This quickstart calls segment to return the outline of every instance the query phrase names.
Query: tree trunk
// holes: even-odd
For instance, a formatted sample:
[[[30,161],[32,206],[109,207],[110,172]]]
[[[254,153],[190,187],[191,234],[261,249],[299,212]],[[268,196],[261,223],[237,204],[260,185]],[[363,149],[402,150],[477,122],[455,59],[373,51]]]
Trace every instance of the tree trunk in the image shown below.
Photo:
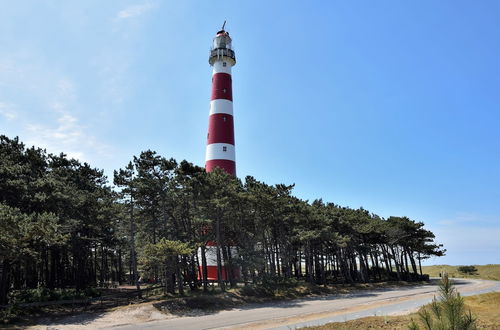
[[[8,294],[10,287],[10,263],[5,259],[0,259],[0,305],[7,305],[8,303]]]
[[[235,276],[236,278],[235,271],[235,266],[232,260],[231,246],[225,246],[226,254],[226,256],[224,256],[224,259],[227,260],[226,267],[225,267],[228,280],[229,280],[231,289],[236,287],[236,281]]]
[[[48,283],[48,287],[53,288],[58,285],[56,276],[57,272],[57,267],[59,259],[59,251],[55,248],[51,248],[49,251],[50,263],[49,278]]]
[[[118,251],[118,281],[119,285],[122,285],[122,272],[123,274],[122,265],[122,252],[120,248]]]
[[[323,249],[321,249],[319,256],[318,254],[319,259],[320,271],[321,283],[326,286],[327,283],[326,282],[325,263]]]
[[[418,258],[420,273],[421,277],[423,275],[422,271],[421,260],[420,252],[418,252]]]
[[[198,271],[196,271],[200,269],[199,264],[197,253],[195,253],[190,256],[190,260],[189,265],[190,265],[189,272],[189,276],[188,281],[190,288],[191,291],[197,290],[199,286],[198,287],[199,282],[197,281],[197,277]]]
[[[408,254],[412,268],[414,274],[417,275],[418,275],[418,272],[415,260],[414,261],[413,253],[409,248],[408,250]]]
[[[313,257],[313,253],[311,245],[311,243],[308,243],[306,247],[306,255],[305,253],[306,260],[306,274],[307,280],[310,284],[314,282],[314,272]]]
[[[359,272],[361,279],[362,282],[365,283],[367,282],[366,273],[365,264],[363,256],[363,255],[360,251],[359,256],[359,260],[360,270]]]
[[[390,263],[390,259],[389,254],[387,250],[384,245],[381,245],[381,248],[384,261],[386,268],[386,272],[389,277],[391,276],[392,270],[392,264]]]
[[[217,274],[219,286],[221,290],[225,291],[225,287],[222,275],[222,265],[221,250],[220,246],[221,242],[220,227],[220,217],[218,217],[216,221],[216,248],[217,268]]]
[[[397,258],[398,259],[395,253],[395,251],[392,245],[390,247],[392,253],[393,259],[395,263],[395,266],[397,274],[398,281],[401,281],[401,277],[400,268]]]
[[[201,248],[202,269],[202,277],[203,287],[203,291],[206,292],[208,291],[208,273],[206,256],[205,252],[207,247],[203,246]]]
[[[130,207],[130,215],[131,225],[130,229],[131,233],[130,245],[131,251],[131,259],[133,275],[133,281],[136,286],[136,288],[138,291],[138,298],[141,299],[142,295],[140,290],[140,286],[138,273],[137,266],[137,258],[135,244],[136,223],[135,222],[133,210],[133,200],[131,196]]]
[[[176,264],[175,266],[176,268],[176,275],[178,287],[179,294],[183,295],[184,293],[184,283],[181,268],[181,263],[179,257],[176,256],[174,260],[175,260]]]
[[[168,265],[168,261],[167,261],[164,266],[164,293],[165,295],[169,293],[169,280],[170,282],[169,276]]]

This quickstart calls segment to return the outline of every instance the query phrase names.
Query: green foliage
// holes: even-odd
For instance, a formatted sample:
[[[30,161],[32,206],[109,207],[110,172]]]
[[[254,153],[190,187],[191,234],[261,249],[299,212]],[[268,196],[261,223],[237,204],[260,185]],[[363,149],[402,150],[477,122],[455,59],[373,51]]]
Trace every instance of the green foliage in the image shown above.
[[[106,180],[102,171],[94,169],[73,159],[68,159],[64,154],[56,155],[47,154],[43,149],[27,148],[18,140],[0,136],[0,214],[0,261],[2,265],[0,275],[0,305],[6,304],[9,290],[13,287],[35,289],[40,285],[49,287],[60,286],[76,286],[79,290],[96,284],[95,270],[90,269],[91,261],[98,253],[105,254],[109,246],[120,247],[116,235],[116,219],[117,209],[114,204],[114,195],[106,185]],[[101,283],[105,280],[105,274],[101,274]]]
[[[150,243],[145,246],[144,251],[144,258],[143,262],[152,266],[156,265],[160,266],[167,262],[171,257],[175,257],[183,255],[189,255],[193,250],[188,244],[183,242],[177,241],[173,241],[162,238],[159,242],[154,244]]]
[[[447,276],[444,276],[440,283],[439,290],[439,301],[435,298],[429,306],[425,306],[419,310],[418,314],[424,329],[431,330],[460,330],[477,329],[477,320],[472,314],[470,310],[466,311],[465,308],[463,299]],[[418,325],[413,321],[408,328],[413,329],[419,329]]]
[[[178,257],[192,254],[193,250],[187,243],[179,241],[174,241],[163,238],[158,242],[154,244],[150,243],[145,246],[143,252],[142,264],[143,264],[146,272],[150,275],[154,273],[154,269],[165,269],[165,271],[160,273],[163,280],[167,283],[171,274],[175,273],[177,267],[179,262]]]
[[[240,291],[242,295],[252,297],[267,297],[274,296],[274,288],[270,290],[267,288],[257,284],[252,284],[250,285],[244,286]]]
[[[16,320],[21,312],[17,304],[11,304],[4,309],[0,309],[0,324],[8,324]]]
[[[412,319],[410,324],[408,325],[408,329],[411,330],[418,330],[419,328],[418,324]]]
[[[294,278],[286,278],[274,276],[264,276],[260,283],[245,286],[240,290],[241,294],[246,296],[261,297],[274,297],[277,293],[290,291],[298,286],[299,282]]]
[[[478,271],[476,267],[471,265],[472,266],[462,266],[458,267],[458,271],[465,274],[472,275],[476,274]]]
[[[64,243],[66,236],[61,234],[57,216],[51,213],[45,213],[39,214],[33,213],[28,215],[15,208],[11,207],[0,202],[0,255],[9,260],[15,260],[23,256],[37,256],[39,245],[48,246]]]
[[[89,298],[93,298],[100,297],[101,293],[98,289],[94,288],[87,288],[83,290],[79,290],[72,288],[61,288],[51,289],[44,287],[33,289],[15,290],[10,293],[12,303],[19,304],[37,302],[55,301],[62,300],[73,300]]]
[[[423,223],[404,217],[391,217],[384,219],[362,208],[356,209],[341,206],[318,199],[311,202],[293,196],[294,185],[276,184],[270,185],[249,176],[242,181],[218,169],[208,173],[189,162],[166,158],[149,149],[134,157],[124,168],[114,171],[114,188],[109,187],[103,171],[62,154],[54,155],[33,147],[28,149],[18,140],[0,136],[0,270],[0,304],[7,304],[8,290],[35,290],[32,295],[38,299],[62,299],[72,294],[57,290],[61,287],[74,289],[77,295],[87,288],[112,286],[125,282],[139,286],[139,279],[164,283],[167,293],[183,292],[185,284],[193,291],[202,285],[207,292],[209,281],[201,281],[204,255],[198,256],[197,249],[212,241],[216,246],[218,263],[225,266],[229,284],[235,288],[237,279],[253,284],[244,289],[249,294],[276,295],[291,289],[295,281],[306,280],[312,289],[331,282],[346,283],[381,281],[389,279],[418,280],[418,263],[423,259],[444,254],[445,250],[435,242],[433,233],[425,229]],[[218,285],[222,288],[227,284],[220,279]]]

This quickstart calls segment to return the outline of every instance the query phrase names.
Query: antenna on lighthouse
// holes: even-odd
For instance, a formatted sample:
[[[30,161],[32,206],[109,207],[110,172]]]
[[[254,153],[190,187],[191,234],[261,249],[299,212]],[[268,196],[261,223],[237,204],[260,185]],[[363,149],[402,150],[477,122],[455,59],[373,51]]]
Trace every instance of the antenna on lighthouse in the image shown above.
[[[225,20],[221,29],[221,30],[225,30],[224,29],[226,23],[226,20]]]

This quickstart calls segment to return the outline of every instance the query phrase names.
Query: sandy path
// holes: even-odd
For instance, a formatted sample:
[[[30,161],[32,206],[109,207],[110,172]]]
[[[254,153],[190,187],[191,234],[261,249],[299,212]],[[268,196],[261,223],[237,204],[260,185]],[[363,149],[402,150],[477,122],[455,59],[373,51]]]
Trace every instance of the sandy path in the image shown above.
[[[67,317],[53,322],[50,318],[40,319],[40,325],[28,327],[28,329],[38,330],[75,329],[80,329],[84,328],[91,329],[99,329],[134,324],[139,324],[153,321],[166,320],[175,316],[166,314],[159,311],[151,304],[156,302],[149,302],[123,307],[119,307],[104,313],[84,313]]]
[[[322,324],[339,317],[346,319],[361,317],[368,312],[372,315],[380,310],[385,315],[401,313],[409,313],[432,298],[436,293],[437,285],[425,285],[413,287],[405,287],[394,289],[367,290],[350,294],[343,294],[261,304],[252,304],[208,315],[194,312],[192,316],[179,317],[158,312],[152,305],[152,302],[124,307],[102,314],[85,314],[66,318],[57,322],[42,322],[40,326],[32,327],[29,329],[65,329],[100,328],[133,329],[141,328],[156,329],[213,329],[217,328],[248,329],[293,328],[310,324]],[[462,294],[474,294],[489,290],[500,291],[500,282],[477,280],[458,280],[457,287]]]

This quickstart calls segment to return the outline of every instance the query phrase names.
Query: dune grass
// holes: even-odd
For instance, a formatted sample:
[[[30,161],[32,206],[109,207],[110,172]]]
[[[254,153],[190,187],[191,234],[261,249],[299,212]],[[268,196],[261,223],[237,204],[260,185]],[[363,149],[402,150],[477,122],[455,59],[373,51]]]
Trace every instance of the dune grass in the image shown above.
[[[482,279],[491,280],[500,280],[500,264],[490,264],[488,265],[474,265],[478,270],[477,274],[473,275],[469,275],[461,273],[457,270],[460,265],[455,266],[445,265],[423,266],[422,269],[424,274],[428,274],[432,277],[438,277],[440,273],[447,272],[450,277],[462,277]]]
[[[345,322],[339,322],[331,323],[321,326],[301,328],[309,330],[341,330],[380,329],[408,329],[408,326],[412,320],[419,321],[419,317],[417,313],[400,316],[377,316],[367,317]],[[471,310],[473,315],[478,318],[478,325],[480,329],[500,329],[500,292],[494,292],[464,298],[465,302],[466,308]]]

